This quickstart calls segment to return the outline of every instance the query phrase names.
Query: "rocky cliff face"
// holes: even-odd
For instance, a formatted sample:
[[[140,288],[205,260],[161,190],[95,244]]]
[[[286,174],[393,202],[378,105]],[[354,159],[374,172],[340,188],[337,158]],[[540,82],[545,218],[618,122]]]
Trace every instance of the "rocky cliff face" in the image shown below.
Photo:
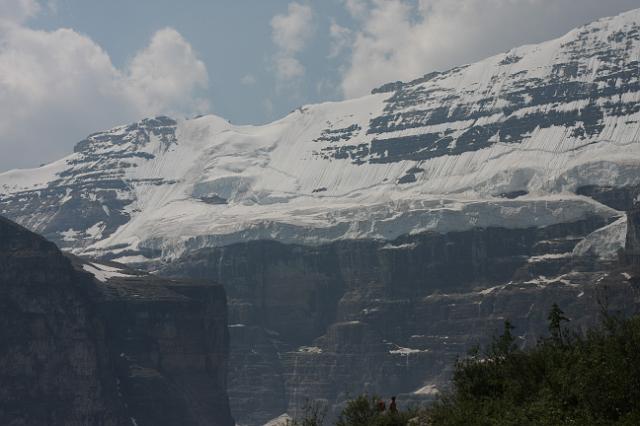
[[[221,286],[162,280],[111,265],[87,263],[77,258],[67,259],[54,244],[0,217],[0,425],[140,425],[232,425],[226,392],[226,372],[228,349],[225,294]]]
[[[101,296],[99,310],[106,323],[107,339],[120,381],[120,390],[127,405],[128,412],[138,425],[212,425],[233,426],[226,389],[229,339],[227,329],[226,295],[222,287],[178,281],[163,281],[145,276],[111,278],[100,286]]]
[[[54,244],[0,217],[0,423],[8,425],[125,425],[128,420],[117,392],[116,378],[107,347],[104,322],[97,316],[96,308],[89,295],[92,284],[92,276],[76,272]]]
[[[407,236],[389,242],[369,240],[344,241],[317,247],[299,246],[266,241],[242,243],[215,249],[204,249],[165,266],[162,274],[213,277],[226,283],[230,309],[231,356],[229,390],[233,412],[240,424],[259,425],[285,412],[296,414],[307,398],[326,401],[334,415],[351,395],[366,392],[384,395],[399,394],[403,403],[428,401],[446,387],[455,358],[499,331],[505,318],[515,323],[523,345],[546,333],[546,316],[552,303],[558,303],[570,315],[576,327],[596,324],[600,310],[599,301],[608,300],[611,308],[632,311],[640,305],[628,270],[616,270],[616,262],[604,262],[591,254],[580,254],[577,249],[591,233],[609,225],[597,216],[566,224],[520,230],[500,228],[483,228],[445,234],[429,233]]]

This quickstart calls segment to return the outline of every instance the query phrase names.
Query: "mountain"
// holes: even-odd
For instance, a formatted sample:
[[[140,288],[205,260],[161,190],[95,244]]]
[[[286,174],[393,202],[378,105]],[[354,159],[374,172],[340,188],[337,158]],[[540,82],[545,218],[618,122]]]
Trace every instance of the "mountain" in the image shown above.
[[[53,243],[0,216],[0,391],[0,425],[94,426],[233,425],[226,393],[226,376],[228,357],[225,290],[220,286],[173,280],[164,280],[111,263],[88,262],[72,256],[67,258]]]
[[[77,144],[72,155],[39,168],[0,173],[0,213],[46,236],[74,254],[139,265],[163,275],[215,279],[225,285],[229,299],[231,344],[229,391],[233,412],[241,424],[261,424],[286,412],[294,415],[307,396],[327,401],[334,413],[351,393],[403,394],[403,400],[431,398],[447,381],[450,362],[510,317],[524,342],[544,331],[545,309],[556,301],[579,322],[593,320],[604,281],[618,291],[611,299],[633,302],[626,277],[614,269],[628,234],[625,211],[631,209],[640,189],[640,9],[592,23],[550,42],[517,48],[477,63],[428,74],[411,82],[387,84],[358,99],[302,107],[280,120],[264,126],[235,126],[213,115],[183,121],[161,116],[91,135]]]
[[[616,17],[598,21],[545,44],[517,48],[483,61],[441,73],[431,73],[412,82],[388,84],[359,99],[303,107],[281,120],[265,126],[234,126],[215,116],[177,121],[163,116],[92,135],[76,145],[74,154],[38,169],[12,171],[0,175],[0,212],[79,254],[114,257],[126,262],[176,258],[186,251],[253,239],[265,239],[308,244],[355,238],[392,239],[409,232],[462,230],[478,226],[527,226],[558,223],[590,213],[611,218],[615,213],[577,195],[602,188],[638,185],[639,96],[638,63],[640,46],[638,9]]]

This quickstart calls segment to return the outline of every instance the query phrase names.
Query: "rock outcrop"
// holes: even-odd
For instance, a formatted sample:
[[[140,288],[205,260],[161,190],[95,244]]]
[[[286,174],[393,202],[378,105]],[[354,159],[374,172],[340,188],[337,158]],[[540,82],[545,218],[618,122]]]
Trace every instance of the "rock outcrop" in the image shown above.
[[[101,316],[105,319],[108,345],[117,370],[121,391],[131,417],[135,419],[138,425],[199,425],[233,426],[226,389],[229,338],[227,328],[226,296],[222,286],[214,286],[186,281],[166,281],[146,276],[112,278],[99,286],[101,296],[99,306]]]
[[[117,426],[135,424],[139,426],[212,425],[233,426],[226,393],[226,375],[228,351],[225,292],[221,286],[158,279],[114,265],[89,263],[74,257],[68,258],[52,243],[5,219],[0,217],[0,425]]]
[[[130,423],[118,394],[115,371],[107,348],[104,322],[97,314],[96,306],[90,295],[93,280],[90,275],[77,272],[55,245],[17,225],[0,217],[0,425],[60,425],[81,426],[85,425],[112,426]]]
[[[627,214],[627,230],[625,248],[623,255],[624,262],[629,266],[640,267],[640,205],[637,205],[630,210]]]
[[[403,402],[425,402],[447,387],[454,359],[500,330],[505,319],[512,320],[523,344],[531,343],[546,332],[546,316],[552,303],[559,303],[578,328],[596,324],[604,300],[613,308],[629,312],[640,305],[630,271],[617,269],[617,264],[574,253],[576,246],[608,223],[596,216],[561,225],[522,229],[489,228],[443,234],[431,233],[404,236],[391,242],[368,240],[343,241],[316,247],[288,245],[271,241],[248,242],[215,249],[204,249],[166,265],[162,274],[212,277],[226,284],[230,309],[231,354],[229,387],[232,409],[240,424],[259,425],[283,413],[296,414],[308,398],[325,401],[335,415],[349,397],[364,392],[384,395],[399,394]]]

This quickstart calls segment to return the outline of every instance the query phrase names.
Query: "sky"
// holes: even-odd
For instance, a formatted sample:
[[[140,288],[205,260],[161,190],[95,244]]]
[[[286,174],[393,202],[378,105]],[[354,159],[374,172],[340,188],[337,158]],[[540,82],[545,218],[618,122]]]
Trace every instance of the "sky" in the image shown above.
[[[389,81],[409,80],[435,70],[444,70],[493,55],[523,44],[536,43],[560,36],[573,28],[597,19],[640,7],[639,0],[223,0],[0,0],[0,170],[38,166],[71,153],[75,144],[91,133],[159,114],[183,118],[211,112],[238,124],[263,124],[282,117],[300,105],[353,98],[367,94],[374,88]]]

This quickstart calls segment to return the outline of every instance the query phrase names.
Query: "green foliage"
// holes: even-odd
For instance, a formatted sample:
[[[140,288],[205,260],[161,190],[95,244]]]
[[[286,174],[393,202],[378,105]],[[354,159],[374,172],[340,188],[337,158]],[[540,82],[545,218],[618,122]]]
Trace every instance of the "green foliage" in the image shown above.
[[[381,412],[377,408],[380,398],[375,396],[370,397],[366,395],[362,395],[348,402],[339,417],[336,426],[403,426],[408,425],[411,419],[417,417],[417,410],[410,409],[393,413],[388,410]]]
[[[489,349],[489,354],[491,357],[498,358],[507,356],[513,353],[516,349],[515,338],[512,333],[514,326],[507,320],[504,324],[503,334],[497,337],[498,338],[494,337],[493,341]]]
[[[555,425],[640,425],[640,317],[627,319],[606,315],[601,327],[584,335],[570,334],[561,327],[568,320],[558,306],[554,305],[548,315],[551,338],[543,339],[532,349],[525,351],[515,348],[512,326],[507,323],[502,336],[496,337],[482,358],[478,349],[456,363],[453,381],[453,391],[420,414],[420,425]]]
[[[564,340],[562,325],[563,320],[568,323],[569,319],[565,317],[563,312],[556,303],[554,303],[548,316],[549,326],[549,330],[551,337],[555,342],[555,343],[562,344]]]
[[[379,398],[375,396],[370,397],[366,395],[361,395],[354,399],[349,401],[346,406],[342,411],[336,423],[336,426],[405,426],[415,424],[410,421],[418,419],[418,410],[414,409],[402,410],[395,412],[390,412],[388,409],[384,411],[379,411],[378,406]],[[286,423],[287,426],[323,426],[327,412],[326,405],[316,402],[307,401],[303,409],[302,416]]]
[[[542,339],[530,350],[517,349],[513,326],[507,321],[501,335],[494,338],[490,345],[482,353],[479,347],[473,348],[466,357],[456,362],[453,380],[453,390],[430,407],[419,410],[409,410],[395,413],[378,411],[378,397],[363,395],[349,401],[338,418],[337,426],[513,426],[613,425],[624,426],[640,425],[640,316],[629,319],[604,314],[601,326],[582,335],[571,333],[563,326],[568,320],[558,305],[554,303],[548,315],[550,337]],[[322,426],[326,410],[322,406],[307,403],[303,418],[290,424],[297,426]]]
[[[303,413],[301,417],[286,422],[286,426],[320,426],[324,425],[325,419],[327,412],[327,406],[319,401],[315,401],[307,400],[303,407]]]
[[[347,403],[347,405],[341,413],[336,426],[368,426],[373,422],[378,413],[376,409],[378,398],[374,397],[369,398],[367,395],[361,395]]]

